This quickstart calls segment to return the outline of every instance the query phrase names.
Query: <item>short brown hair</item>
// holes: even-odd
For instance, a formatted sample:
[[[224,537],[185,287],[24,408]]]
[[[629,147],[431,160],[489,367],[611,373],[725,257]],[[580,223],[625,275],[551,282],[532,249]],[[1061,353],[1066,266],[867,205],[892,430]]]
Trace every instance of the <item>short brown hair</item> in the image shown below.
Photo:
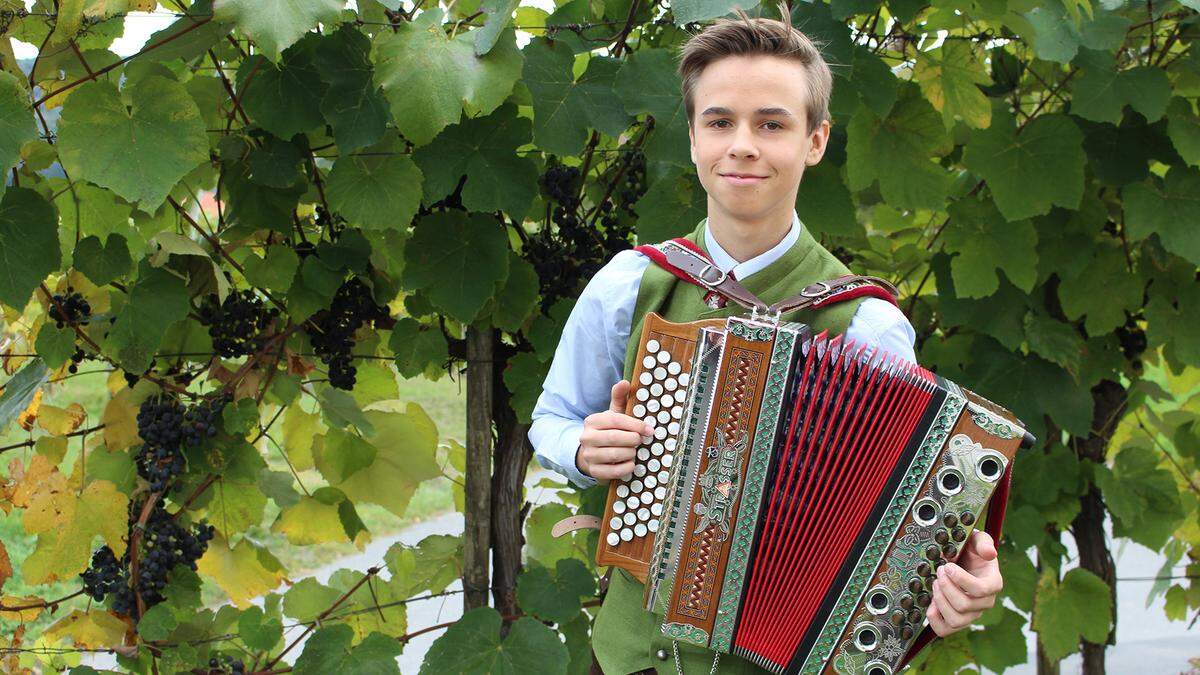
[[[680,49],[679,73],[682,80],[682,92],[690,127],[695,115],[694,91],[701,73],[708,65],[723,57],[739,55],[771,55],[799,61],[803,66],[807,76],[805,84],[808,96],[806,103],[807,132],[811,133],[822,121],[829,119],[829,102],[832,86],[832,73],[817,44],[810,37],[790,24],[790,11],[784,2],[779,2],[780,15],[787,21],[749,17],[740,6],[735,8],[740,20],[720,18],[699,33],[692,36]]]

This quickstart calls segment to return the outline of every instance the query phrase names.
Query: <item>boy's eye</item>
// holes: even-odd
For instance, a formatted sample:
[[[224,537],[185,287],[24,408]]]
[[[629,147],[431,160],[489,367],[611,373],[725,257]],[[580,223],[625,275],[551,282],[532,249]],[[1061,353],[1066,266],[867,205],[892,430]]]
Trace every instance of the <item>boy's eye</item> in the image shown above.
[[[763,124],[775,125],[773,126],[778,129],[782,129],[784,127],[777,122],[769,121]],[[711,123],[710,126],[716,125],[722,123],[727,123],[727,120],[721,119],[722,120],[717,120]],[[771,130],[776,130],[775,128]]]

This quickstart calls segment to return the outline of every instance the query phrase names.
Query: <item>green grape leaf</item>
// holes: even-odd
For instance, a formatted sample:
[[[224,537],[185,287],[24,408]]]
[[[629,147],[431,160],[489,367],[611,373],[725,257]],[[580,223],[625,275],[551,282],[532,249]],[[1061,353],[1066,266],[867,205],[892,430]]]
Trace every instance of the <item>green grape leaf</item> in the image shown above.
[[[463,567],[463,542],[461,537],[446,535],[430,535],[421,540],[415,547],[399,542],[393,545],[383,557],[392,576],[392,583],[406,597],[427,593],[440,593],[461,576]]]
[[[1103,643],[1106,639],[1110,628],[1113,606],[1108,586],[1092,572],[1081,568],[1075,568],[1066,573],[1060,584],[1052,570],[1045,571],[1038,583],[1036,604],[1034,609],[1032,627],[1038,632],[1048,658],[1054,662],[1079,649],[1080,638],[1096,643]]]
[[[528,317],[537,307],[539,279],[536,271],[530,263],[510,250],[508,275],[496,296],[492,319],[495,326],[503,330],[513,333],[519,331]]]
[[[593,56],[588,62],[586,70],[577,81],[573,73],[575,58],[573,51],[564,41],[536,37],[523,50],[525,59],[522,77],[532,96],[534,113],[533,138],[538,147],[555,155],[576,155],[582,152],[590,127],[612,136],[617,137],[633,121],[625,112],[619,99],[612,95],[616,74],[621,66],[622,60],[603,56]]]
[[[276,615],[268,615],[261,607],[253,606],[243,611],[238,617],[238,633],[243,642],[253,650],[269,651],[282,640],[282,623],[276,611]]]
[[[637,216],[637,239],[641,242],[657,242],[687,234],[706,216],[707,196],[694,171],[686,171],[673,165],[660,176],[649,180],[647,191],[634,205]],[[818,209],[823,202],[817,202]],[[802,181],[801,190],[806,183]]]
[[[484,27],[475,30],[479,33],[475,42],[475,54],[480,57],[485,56],[491,51],[503,30],[510,25],[514,12],[520,6],[520,0],[484,0],[481,4],[481,8],[486,14],[487,18]],[[538,29],[531,29],[530,32],[536,35]],[[532,25],[527,22],[521,22],[528,27]]]
[[[1191,166],[1200,166],[1200,118],[1193,112],[1191,104],[1185,99],[1177,96],[1171,99],[1167,112],[1167,125],[1168,135],[1176,151]]]
[[[737,0],[679,0],[671,4],[671,12],[676,26],[680,26],[730,14],[738,3]]]
[[[981,298],[994,294],[1000,288],[996,270],[1002,270],[1014,285],[1028,293],[1036,283],[1037,255],[1037,234],[1032,223],[1026,219],[1007,223],[990,200],[964,198],[953,203],[949,210],[949,222],[943,233],[947,252],[958,253],[951,261],[951,269],[958,297]]]
[[[946,128],[952,128],[956,120],[960,119],[972,128],[987,128],[991,121],[991,103],[978,85],[989,85],[991,81],[981,62],[976,59],[973,44],[965,40],[946,40],[938,49],[927,51],[919,51],[913,75],[931,105],[942,114]]]
[[[1001,279],[996,293],[981,300],[960,299],[950,269],[950,259],[944,254],[938,253],[931,262],[938,288],[938,309],[949,324],[967,327],[982,334],[990,335],[1011,350],[1018,350],[1025,339],[1022,322],[1013,317],[1022,317],[1029,311],[1029,297],[1005,278]]]
[[[331,485],[341,490],[355,503],[368,502],[382,506],[398,516],[403,516],[415,490],[421,482],[442,475],[435,459],[438,434],[436,426],[420,406],[410,402],[404,411],[371,409],[362,413],[369,422],[371,431],[364,430],[368,441],[378,449],[374,461],[368,466]]]
[[[1003,101],[994,101],[993,121],[988,129],[972,131],[963,156],[963,163],[972,171],[986,180],[997,206],[1006,219],[1012,221],[1046,213],[1055,205],[1070,209],[1078,208],[1082,199],[1085,157],[1082,146],[1083,134],[1069,117],[1058,113],[1038,115],[1018,133],[1014,119]]]
[[[472,322],[493,294],[496,286],[507,274],[508,255],[507,236],[501,223],[488,213],[466,213],[456,210],[431,213],[419,220],[405,249],[404,283],[407,287],[419,290],[438,308],[454,319],[466,323]]]
[[[481,607],[469,611],[432,644],[420,670],[421,674],[454,672],[469,675],[489,673],[500,675],[514,675],[533,672],[544,673],[548,675],[565,673],[569,654],[554,631],[532,618],[522,617],[515,621],[504,639],[500,638],[501,616],[494,608]]]
[[[690,171],[695,169],[690,157],[686,108],[680,95],[681,81],[677,70],[675,57],[669,49],[657,48],[642,48],[633,52],[626,58],[617,74],[613,89],[621,101],[626,112],[631,115],[648,114],[654,118],[655,129],[643,149],[650,162],[668,162]]]
[[[511,27],[504,30],[492,49],[483,58],[475,55],[475,44],[480,31],[460,31],[452,40],[441,28],[430,29],[441,21],[444,11],[438,8],[420,14],[414,20],[402,22],[389,31],[382,31],[372,45],[375,83],[381,87],[389,102],[396,125],[405,138],[419,146],[429,143],[445,127],[459,122],[465,105],[478,114],[487,115],[500,106],[510,94],[521,73],[523,58],[516,46],[515,32]]]
[[[329,387],[321,390],[318,395],[318,400],[325,419],[335,428],[343,428],[351,424],[366,434],[372,434],[374,430],[372,423],[363,412],[362,407],[350,394],[340,389]]]
[[[152,268],[143,258],[137,281],[130,290],[129,301],[118,314],[102,347],[104,352],[113,356],[121,367],[131,373],[143,373],[151,364],[155,353],[161,344],[166,329],[172,324],[186,317],[190,306],[189,296],[183,280],[165,268]]]
[[[1037,312],[1031,312],[1025,316],[1024,329],[1031,350],[1050,361],[1059,365],[1074,376],[1079,375],[1084,343],[1076,328],[1070,324],[1065,323],[1045,314]]]
[[[1146,309],[1148,346],[1152,349],[1161,345],[1164,353],[1171,362],[1179,364],[1200,365],[1200,344],[1195,337],[1195,326],[1200,325],[1200,284],[1195,283],[1195,266],[1176,258],[1165,274],[1157,276],[1154,281],[1155,290]]]
[[[1071,113],[1090,120],[1115,124],[1121,121],[1123,108],[1127,104],[1142,114],[1151,123],[1160,119],[1166,110],[1171,96],[1171,86],[1164,69],[1148,66],[1139,66],[1118,72],[1113,54],[1106,51],[1085,50],[1078,56],[1082,67],[1081,73],[1072,83]]]
[[[243,61],[236,74],[237,89],[241,97],[241,106],[259,125],[281,139],[288,140],[297,134],[317,128],[325,122],[320,109],[320,103],[326,88],[316,64],[318,36],[311,35],[287,49],[277,64],[260,55],[253,55]]]
[[[1157,233],[1165,248],[1185,258],[1195,264],[1200,265],[1200,233],[1194,225],[1200,218],[1200,168],[1175,166],[1170,169],[1163,180],[1152,178],[1145,182],[1126,187],[1123,194],[1126,214],[1126,225],[1130,236],[1140,239]]]
[[[91,542],[100,535],[119,557],[124,552],[125,522],[128,506],[128,497],[117,490],[113,483],[102,480],[91,481],[80,492],[68,487],[65,479],[58,483],[51,474],[50,480],[43,482],[31,498],[22,520],[26,533],[38,535],[36,547],[24,560],[21,571],[26,584],[42,584],[66,579],[85,571],[92,556]]]
[[[344,0],[215,0],[213,6],[214,20],[235,23],[243,33],[253,39],[255,44],[273,61],[279,61],[281,53],[320,23],[328,24],[335,21],[345,4]]]
[[[354,631],[348,624],[334,624],[319,629],[306,641],[304,650],[296,661],[294,671],[295,675],[327,675],[334,672],[343,675],[383,675],[389,673],[400,673],[396,660],[401,651],[400,642],[381,633],[371,633],[362,642],[352,646]]]
[[[973,389],[980,394],[1009,408],[1025,423],[1037,438],[1046,438],[1041,417],[1047,414],[1064,429],[1074,434],[1086,435],[1091,428],[1093,406],[1090,392],[1061,368],[1035,355],[1020,357],[999,346],[996,342],[986,338],[977,340],[971,363],[967,364],[968,381],[974,382]]]
[[[1029,24],[1032,29],[1031,38],[1037,58],[1066,64],[1073,59],[1078,51],[1081,38],[1076,23],[1066,16],[1061,6],[1046,5],[1034,7],[1031,11],[1021,15]]]
[[[55,369],[67,362],[75,350],[76,332],[65,324],[59,329],[53,321],[48,320],[42,326],[35,341],[35,351],[44,361],[49,368]]]
[[[248,178],[251,182],[269,187],[284,189],[291,187],[304,178],[301,163],[306,153],[298,143],[284,140],[274,136],[268,136],[258,145],[251,148],[247,159],[249,170]],[[261,86],[263,82],[254,82]]]
[[[449,357],[448,346],[442,332],[436,328],[425,326],[413,319],[405,317],[397,320],[389,338],[389,348],[395,356],[395,365],[401,377],[412,378],[435,368],[440,370]]]
[[[561,624],[569,621],[582,610],[580,597],[595,594],[595,580],[584,564],[575,558],[558,559],[553,577],[547,568],[536,564],[526,569],[518,578],[517,589],[517,598],[523,609],[539,618]]]
[[[317,493],[342,495],[340,491],[332,488],[320,488],[313,497],[302,496],[296,504],[282,510],[270,529],[274,532],[282,533],[292,545],[307,546],[331,542],[343,542],[352,540],[342,522],[339,512],[340,505],[347,502],[343,496],[331,501],[316,498]]]
[[[285,615],[301,621],[312,621],[337,601],[341,594],[338,590],[321,584],[314,577],[307,577],[290,586],[284,594],[283,609]]]
[[[378,450],[359,435],[338,429],[331,429],[326,432],[320,451],[316,453],[314,458],[316,466],[325,478],[333,484],[343,481],[355,473],[372,465],[378,454]]]
[[[29,94],[14,75],[7,71],[0,71],[0,170],[6,173],[18,162],[22,145],[38,136],[30,104]],[[5,188],[0,185],[0,192]]]
[[[534,509],[526,520],[525,529],[527,559],[549,564],[557,560],[573,557],[583,561],[589,560],[584,542],[588,535],[586,531],[579,531],[560,537],[554,537],[552,533],[553,525],[565,518],[575,515],[566,505],[558,503],[546,503]]]
[[[82,179],[111,190],[127,201],[138,202],[142,210],[152,214],[165,201],[170,190],[200,163],[209,160],[209,146],[205,124],[195,101],[181,84],[165,77],[153,75],[130,83],[121,92],[110,82],[99,80],[81,86],[72,92],[63,106],[58,128],[59,140],[57,147],[63,166],[75,180]]]
[[[287,291],[290,287],[299,264],[299,258],[291,247],[282,245],[273,245],[268,247],[264,258],[253,256],[244,261],[245,274],[247,281],[258,287],[279,291]]]
[[[796,212],[803,226],[808,227],[816,235],[857,237],[863,235],[863,229],[856,217],[855,207],[850,192],[842,179],[840,168],[829,162],[824,161],[814,166],[806,168],[797,193]]]
[[[488,212],[501,210],[518,220],[524,217],[537,192],[537,164],[516,150],[530,141],[530,122],[528,118],[518,116],[516,105],[506,104],[486,117],[469,118],[447,128],[431,143],[417,149],[412,156],[425,178],[423,198],[429,204],[454,192],[464,173],[467,179],[461,193],[462,205],[469,211]]]
[[[542,385],[549,370],[549,364],[540,362],[533,353],[520,353],[509,359],[508,364],[503,373],[503,379],[506,387],[513,395],[512,405],[519,421],[523,423],[531,422],[533,409],[542,389]]]
[[[987,669],[1000,673],[1005,669],[1027,662],[1026,639],[1022,630],[1026,621],[1023,615],[1006,607],[997,606],[986,611],[979,620],[980,624],[985,626],[985,631],[968,631],[968,638],[976,661]]]
[[[950,176],[943,167],[932,161],[933,157],[944,155],[953,147],[938,113],[921,94],[917,86],[910,83],[901,86],[898,99],[886,117],[881,118],[865,105],[858,108],[847,129],[847,181],[851,190],[861,191],[877,180],[885,201],[895,208],[942,208],[950,187]]]
[[[1057,290],[1064,314],[1072,321],[1086,315],[1085,328],[1089,335],[1102,335],[1125,323],[1124,310],[1132,310],[1141,305],[1144,283],[1138,274],[1129,272],[1121,246],[1115,242],[1092,245],[1087,263],[1082,272],[1075,276],[1063,279]]]
[[[1144,444],[1140,437],[1137,442],[1127,443],[1116,453],[1111,470],[1106,467],[1096,467],[1095,480],[1114,519],[1113,534],[1118,537],[1127,537],[1154,550],[1162,549],[1184,517],[1174,475],[1167,468],[1160,468],[1160,454]]]
[[[24,308],[35,288],[53,271],[59,269],[61,258],[58,236],[57,218],[54,207],[32,189],[12,187],[5,191],[0,201],[0,302],[20,311]]]
[[[413,159],[406,154],[362,155],[347,154],[338,159],[328,177],[326,193],[330,206],[351,223],[369,229],[407,229],[420,205],[422,182],[428,180]]]
[[[229,136],[221,142],[221,154],[224,167],[222,189],[229,203],[225,213],[226,222],[242,226],[248,230],[261,229],[274,230],[283,234],[290,234],[293,229],[293,214],[301,197],[308,187],[307,181],[302,181],[291,187],[282,189],[269,187],[253,182],[250,178],[249,162],[228,160],[238,155],[229,153],[229,146],[240,147],[240,143],[224,142],[235,137]]]
[[[97,235],[90,235],[79,241],[72,257],[74,266],[98,286],[102,286],[125,275],[131,269],[132,261],[126,239],[120,233],[109,233],[103,245]]]
[[[371,43],[366,35],[347,22],[331,35],[323,39],[317,46],[316,65],[328,87],[321,101],[320,110],[331,126],[340,152],[344,155],[360,148],[372,145],[383,138],[390,115],[388,104],[380,88],[374,83],[373,66],[370,60]]]

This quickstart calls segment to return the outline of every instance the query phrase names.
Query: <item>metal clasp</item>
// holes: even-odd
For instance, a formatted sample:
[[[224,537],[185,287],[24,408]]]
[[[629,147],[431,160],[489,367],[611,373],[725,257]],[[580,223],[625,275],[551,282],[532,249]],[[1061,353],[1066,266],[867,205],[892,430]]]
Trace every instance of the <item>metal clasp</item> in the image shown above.
[[[714,266],[712,263],[708,263],[701,271],[698,276],[699,279],[711,288],[719,285],[725,281],[727,277],[727,273]],[[715,281],[710,281],[706,276],[710,270],[716,270],[719,275]]]
[[[767,322],[778,326],[782,312],[781,308],[773,311],[768,307],[761,307],[757,305],[751,308],[751,321],[758,321]],[[760,315],[760,308],[762,312]]]
[[[800,293],[803,297],[812,298],[817,298],[831,291],[831,287],[827,282],[821,281],[806,286]],[[820,287],[820,290],[809,292],[815,287]]]

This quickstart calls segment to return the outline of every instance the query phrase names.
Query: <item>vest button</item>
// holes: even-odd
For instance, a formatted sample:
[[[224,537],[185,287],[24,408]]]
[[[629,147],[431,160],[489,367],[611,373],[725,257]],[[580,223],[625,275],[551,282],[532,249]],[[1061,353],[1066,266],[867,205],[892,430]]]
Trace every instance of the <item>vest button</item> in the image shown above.
[[[656,657],[661,661],[667,661],[668,657],[667,650],[659,648],[656,653]]]

